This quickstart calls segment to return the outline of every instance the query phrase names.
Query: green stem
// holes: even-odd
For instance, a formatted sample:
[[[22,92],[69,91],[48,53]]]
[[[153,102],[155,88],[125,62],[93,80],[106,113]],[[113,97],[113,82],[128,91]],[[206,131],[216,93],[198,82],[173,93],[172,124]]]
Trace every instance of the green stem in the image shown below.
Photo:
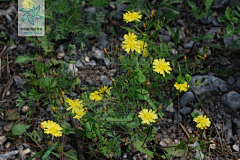
[[[25,132],[37,145],[43,150],[44,150],[41,146],[31,135],[26,132]]]

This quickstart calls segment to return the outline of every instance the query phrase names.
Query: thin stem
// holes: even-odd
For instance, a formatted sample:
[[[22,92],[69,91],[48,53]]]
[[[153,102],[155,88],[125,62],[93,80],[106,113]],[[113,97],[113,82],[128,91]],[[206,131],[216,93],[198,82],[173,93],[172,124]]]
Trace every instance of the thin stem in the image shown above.
[[[151,127],[150,125],[149,130],[147,134],[147,136],[144,141],[142,147],[142,149],[150,133]]]

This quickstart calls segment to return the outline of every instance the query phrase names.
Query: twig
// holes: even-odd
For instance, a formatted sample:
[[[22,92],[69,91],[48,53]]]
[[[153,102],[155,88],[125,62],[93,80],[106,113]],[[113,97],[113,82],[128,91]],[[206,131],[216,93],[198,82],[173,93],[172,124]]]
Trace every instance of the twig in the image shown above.
[[[6,91],[10,88],[10,87],[13,82],[13,76],[10,75],[10,77],[8,81],[6,86],[2,95],[2,100],[5,96]]]
[[[35,147],[40,148],[40,147],[27,142],[26,142],[16,139],[9,137],[7,138],[21,142],[23,142],[27,144]]]
[[[0,79],[1,77],[1,58],[7,47],[8,46],[4,46],[4,47],[0,55]]]
[[[179,111],[180,113],[180,108],[179,95],[178,96],[178,120],[177,118],[178,122],[177,120],[178,126],[178,136],[180,141],[180,134],[179,129],[180,131],[179,123],[180,115]]]
[[[185,127],[180,123],[178,124],[180,124],[182,128],[185,132],[186,133],[188,138],[190,138],[190,136],[187,131]]]

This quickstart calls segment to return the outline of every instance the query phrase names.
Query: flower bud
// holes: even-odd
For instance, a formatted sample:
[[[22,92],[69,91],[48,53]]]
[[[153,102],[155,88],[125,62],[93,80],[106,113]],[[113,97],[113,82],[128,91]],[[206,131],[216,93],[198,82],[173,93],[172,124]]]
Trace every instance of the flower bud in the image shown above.
[[[186,64],[186,60],[187,58],[188,57],[184,56],[184,61]]]
[[[143,22],[143,27],[146,28],[145,22],[144,24]]]
[[[103,112],[104,113],[107,109],[108,108],[104,107]]]
[[[152,9],[151,14],[151,19],[153,17],[154,11]]]
[[[159,112],[162,107],[161,104],[158,108],[157,112]]]
[[[113,78],[111,76],[110,78],[113,83]]]
[[[104,48],[104,52],[107,54],[108,54],[108,50],[107,52],[106,48]]]
[[[194,68],[195,67],[195,63],[192,63],[192,67]]]
[[[153,58],[151,57],[150,65],[151,63],[152,65]]]
[[[131,77],[132,73],[132,69],[129,74]]]
[[[86,107],[84,108],[86,112],[88,112],[87,108]]]
[[[52,107],[53,112],[55,112],[56,108],[57,107]]]
[[[119,50],[119,48],[117,48],[117,53]]]
[[[205,54],[204,53],[203,60],[204,61],[206,59],[207,55]]]
[[[146,80],[145,83],[146,86],[148,81],[148,80]]]
[[[65,93],[66,92],[62,91],[62,97],[64,98]]]

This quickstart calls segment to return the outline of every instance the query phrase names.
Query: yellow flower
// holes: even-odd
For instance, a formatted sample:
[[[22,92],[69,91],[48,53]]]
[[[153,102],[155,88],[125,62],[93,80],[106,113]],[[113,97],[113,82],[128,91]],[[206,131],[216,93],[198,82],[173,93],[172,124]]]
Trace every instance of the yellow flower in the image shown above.
[[[59,124],[56,123],[50,120],[46,121],[45,121],[41,123],[41,125],[44,129],[44,133],[48,134],[52,134],[54,136],[58,137],[62,136],[62,131],[61,131],[62,129]]]
[[[62,97],[64,98],[65,93],[66,92],[62,91]]]
[[[170,71],[172,71],[172,67],[171,69],[170,64],[169,62],[165,62],[165,61],[164,57],[163,59],[158,59],[160,60],[156,59],[154,60],[153,65],[154,70],[152,70],[163,75],[164,78],[165,76],[165,72],[169,74],[170,74]]]
[[[108,89],[108,86],[104,86],[101,88],[99,88],[99,93],[101,94],[107,91],[109,91],[114,87],[109,87]]]
[[[126,33],[124,36],[124,41],[122,43],[122,48],[128,53],[129,53],[131,49],[132,53],[135,49],[136,51],[138,47],[137,37],[134,33],[130,33],[127,35]]]
[[[23,8],[30,8],[29,3],[34,4],[33,1],[34,0],[24,0],[22,4]]]
[[[183,91],[187,92],[187,91],[189,88],[189,86],[185,80],[184,84],[179,84],[176,82],[175,81],[174,87],[181,92]]]
[[[207,115],[202,116],[204,115],[200,115],[196,117],[195,117],[193,121],[197,123],[196,127],[202,129],[207,129],[205,128],[210,127],[211,123],[208,117],[205,116]]]
[[[138,40],[137,43],[137,49],[136,50],[138,53],[142,53],[146,46],[147,48],[148,44],[145,42],[141,40]]]
[[[77,116],[72,117],[76,119],[81,119],[86,113],[87,112],[83,109],[79,109],[76,113],[75,111],[76,115]]]
[[[97,91],[96,91],[92,93],[91,93],[89,97],[90,99],[94,101],[94,100],[98,101],[102,100],[102,96],[98,95],[101,93]]]
[[[84,105],[82,100],[77,99],[73,100],[72,100],[68,98],[66,101],[68,104],[69,102],[70,107],[69,107],[66,109],[67,111],[71,109],[72,109],[72,113],[76,113],[78,110],[82,109]]]
[[[136,21],[134,20],[140,21],[140,20],[142,17],[142,15],[140,15],[140,11],[136,12],[131,12],[129,11],[123,15],[124,22],[125,20],[127,24],[129,22]]]
[[[139,116],[142,120],[142,124],[146,124],[144,123],[149,124],[152,122],[156,122],[157,117],[158,118],[156,113],[155,112],[154,110],[153,112],[151,108],[149,111],[146,109],[144,109],[140,112],[139,113],[138,118]]]

